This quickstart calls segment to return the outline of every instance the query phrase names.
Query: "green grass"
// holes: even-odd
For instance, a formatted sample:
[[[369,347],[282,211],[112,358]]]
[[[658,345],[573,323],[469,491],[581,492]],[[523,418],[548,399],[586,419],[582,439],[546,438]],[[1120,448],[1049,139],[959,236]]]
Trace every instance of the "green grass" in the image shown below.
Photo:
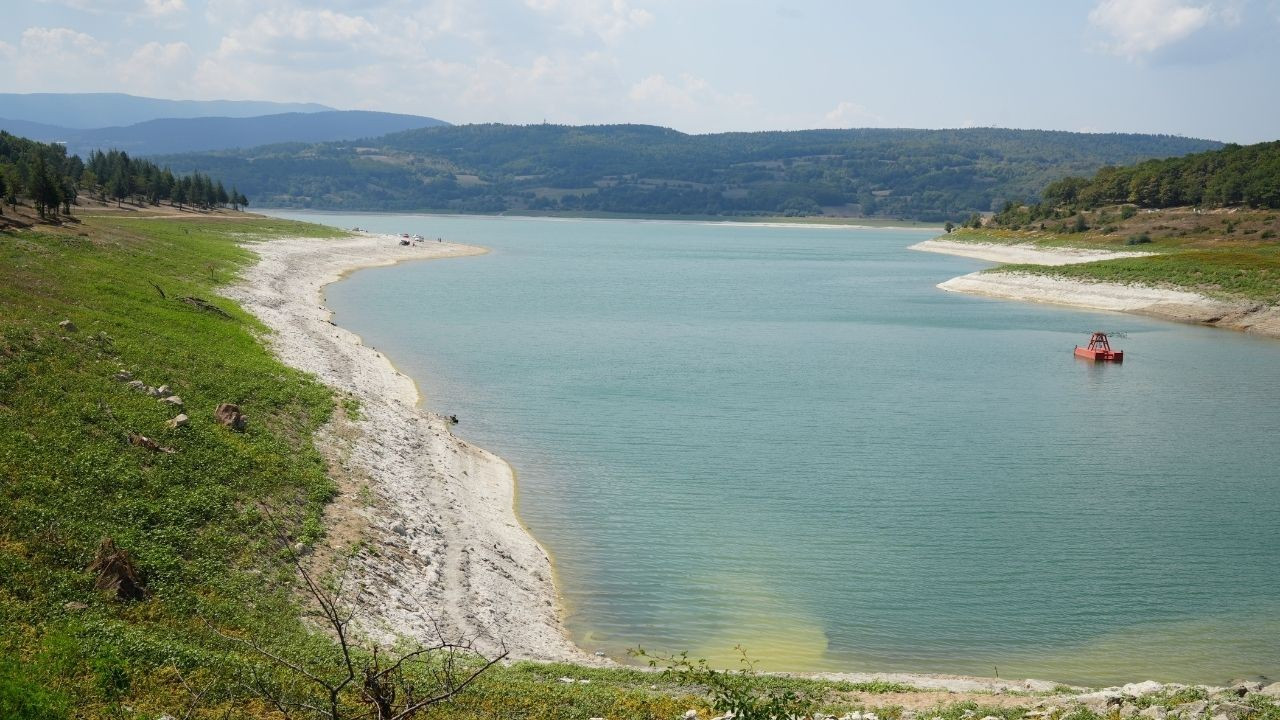
[[[264,510],[291,534],[315,523],[334,489],[310,437],[334,407],[329,389],[275,361],[255,337],[264,328],[214,291],[252,257],[240,244],[249,237],[288,233],[331,237],[335,231],[318,226],[262,220],[169,221],[92,219],[76,229],[0,233],[0,482],[0,655],[22,666],[0,665],[0,698],[22,683],[40,685],[42,692],[26,694],[53,717],[70,708],[83,717],[118,716],[123,706],[172,711],[183,692],[172,671],[197,674],[221,657],[205,643],[205,619],[224,626],[263,622],[304,634],[274,558],[278,548]],[[122,603],[95,591],[87,568],[100,539],[108,536],[132,554],[152,595],[142,602]],[[164,424],[179,411],[111,379],[121,369],[152,386],[167,384],[184,402],[190,425],[170,431]],[[239,403],[251,420],[245,434],[231,432],[216,423],[211,412],[219,402]],[[199,296],[225,309],[231,319],[177,301],[177,296]],[[128,443],[129,432],[151,437],[174,453],[157,453]],[[78,331],[65,333],[57,324],[71,319]],[[66,603],[84,603],[82,611],[64,610]]]
[[[1270,304],[1280,304],[1280,253],[1275,249],[1242,250],[1224,249],[1220,250],[1188,250],[1137,258],[1126,258],[1062,266],[1004,265],[987,272],[1023,272],[1062,278],[1125,284],[1139,284],[1200,292],[1210,296],[1225,299],[1243,299]]]
[[[1030,230],[1014,230],[995,228],[957,228],[951,232],[934,239],[957,242],[1014,245],[1031,244],[1053,248],[1067,247],[1072,248],[1103,249],[1113,245],[1117,247],[1124,246],[1124,239],[1102,240],[1085,235],[1069,234],[1061,234],[1050,231]]]

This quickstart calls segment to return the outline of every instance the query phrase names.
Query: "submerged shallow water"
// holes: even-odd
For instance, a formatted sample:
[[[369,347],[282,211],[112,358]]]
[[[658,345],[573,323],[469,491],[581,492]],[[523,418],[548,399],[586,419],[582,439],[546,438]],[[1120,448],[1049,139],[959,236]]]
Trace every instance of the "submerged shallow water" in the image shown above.
[[[1135,317],[945,294],[934,284],[988,264],[904,249],[933,233],[915,230],[740,226],[681,223],[279,212],[333,225],[418,234],[491,247],[490,255],[361,271],[327,290],[336,321],[385,352],[420,385],[429,408],[461,416],[458,433],[507,458],[520,473],[519,513],[555,560],[569,628],[580,645],[619,657],[638,645],[730,661],[739,643],[766,668],[947,672],[1099,683],[1147,678],[1214,682],[1254,675],[1280,676],[1280,372],[1280,342]],[[1094,329],[1127,330],[1121,366],[1085,364],[1069,352]]]

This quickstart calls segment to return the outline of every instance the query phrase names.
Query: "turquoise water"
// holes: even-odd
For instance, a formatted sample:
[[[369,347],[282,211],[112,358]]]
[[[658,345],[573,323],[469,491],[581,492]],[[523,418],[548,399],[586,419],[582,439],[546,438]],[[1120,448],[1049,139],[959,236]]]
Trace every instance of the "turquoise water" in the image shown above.
[[[279,213],[346,227],[412,232],[490,247],[490,255],[360,271],[327,292],[338,323],[356,331],[419,382],[429,407],[461,416],[458,433],[509,459],[520,474],[519,514],[554,557],[570,630],[581,645],[622,657],[633,646],[678,650],[724,661],[739,643],[766,668],[934,671],[1100,683],[1141,679],[1215,681],[1280,672],[1280,342],[1135,317],[945,294],[934,284],[986,263],[905,250],[929,231],[745,226],[647,222]],[[1094,365],[1073,359],[1070,350],[1094,329],[1127,330],[1122,366]]]

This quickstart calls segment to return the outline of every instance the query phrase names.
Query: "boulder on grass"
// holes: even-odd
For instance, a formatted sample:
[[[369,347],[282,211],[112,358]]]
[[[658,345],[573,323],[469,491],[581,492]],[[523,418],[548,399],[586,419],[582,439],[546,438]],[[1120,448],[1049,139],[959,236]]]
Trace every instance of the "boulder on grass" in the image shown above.
[[[243,432],[247,424],[247,416],[242,413],[238,405],[227,403],[222,403],[217,406],[214,414],[216,419],[219,423],[232,429],[238,432]]]

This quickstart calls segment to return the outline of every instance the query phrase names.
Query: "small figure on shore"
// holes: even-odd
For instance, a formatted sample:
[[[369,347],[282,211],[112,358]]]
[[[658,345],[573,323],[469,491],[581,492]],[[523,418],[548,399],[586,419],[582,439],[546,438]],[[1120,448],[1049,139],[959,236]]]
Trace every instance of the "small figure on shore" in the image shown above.
[[[447,419],[451,425],[455,425],[459,423],[458,416],[455,414],[447,416]]]

